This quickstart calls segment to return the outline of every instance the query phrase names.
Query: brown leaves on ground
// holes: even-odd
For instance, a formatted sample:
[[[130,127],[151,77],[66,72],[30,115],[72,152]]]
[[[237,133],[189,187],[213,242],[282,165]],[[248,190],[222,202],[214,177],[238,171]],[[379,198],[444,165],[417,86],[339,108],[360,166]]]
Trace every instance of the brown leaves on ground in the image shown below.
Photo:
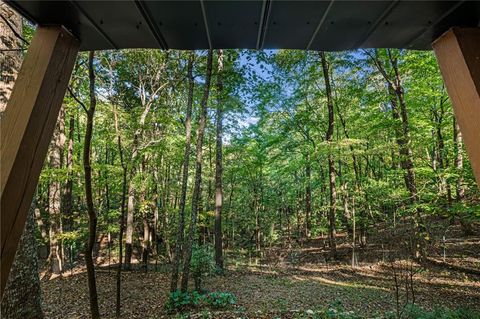
[[[241,317],[254,318],[295,317],[298,313],[290,310],[302,311],[326,308],[333,301],[340,301],[346,310],[351,310],[366,317],[394,310],[393,280],[390,265],[378,263],[355,268],[342,265],[326,265],[308,264],[296,267],[280,266],[273,267],[264,265],[252,266],[238,264],[229,268],[225,275],[208,277],[204,285],[210,291],[229,291],[237,296],[237,305],[230,313],[221,312],[214,316],[220,318]],[[433,268],[415,274],[414,285],[417,305],[427,308],[443,306],[454,308],[463,307],[480,310],[480,277],[456,273],[439,268]],[[166,314],[163,308],[168,294],[169,280],[169,272],[123,272],[122,277],[122,318],[167,318],[176,316]],[[72,275],[43,281],[43,306],[47,318],[89,318],[88,295],[85,272],[78,272]],[[102,270],[97,272],[97,281],[100,309],[102,318],[113,318],[115,313],[115,271]]]

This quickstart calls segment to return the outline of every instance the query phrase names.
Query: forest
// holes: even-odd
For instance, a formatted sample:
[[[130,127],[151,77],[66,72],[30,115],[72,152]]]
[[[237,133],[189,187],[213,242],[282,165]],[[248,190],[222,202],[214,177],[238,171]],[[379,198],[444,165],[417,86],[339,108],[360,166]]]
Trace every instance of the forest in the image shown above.
[[[2,318],[480,318],[480,193],[433,52],[391,49],[364,49],[344,52],[325,52],[286,50],[222,50],[190,51],[134,50],[83,52],[77,58],[2,302]],[[0,99],[3,111],[35,28],[1,3],[2,74]]]

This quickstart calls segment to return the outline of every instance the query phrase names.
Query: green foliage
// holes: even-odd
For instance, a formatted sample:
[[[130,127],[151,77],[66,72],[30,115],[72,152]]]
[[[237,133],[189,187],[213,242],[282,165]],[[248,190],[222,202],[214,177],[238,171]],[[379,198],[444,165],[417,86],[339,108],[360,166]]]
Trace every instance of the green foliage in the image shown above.
[[[191,273],[196,283],[201,283],[202,279],[207,275],[212,273],[215,269],[213,248],[209,245],[195,245],[192,250],[192,256],[190,266]],[[200,284],[197,288],[197,290],[201,290]]]
[[[405,310],[403,318],[410,319],[480,319],[480,313],[468,309],[460,308],[452,310],[447,308],[441,308],[443,307],[436,308],[430,311],[422,308],[416,305],[408,305]]]
[[[165,308],[169,313],[176,312],[180,312],[190,310],[196,308],[202,308],[223,309],[236,304],[236,297],[232,293],[228,292],[211,292],[203,295],[196,291],[188,292],[182,292],[178,290],[169,295]]]
[[[432,310],[427,310],[415,305],[408,305],[400,316],[400,319],[480,319],[480,313],[470,310],[461,308],[453,310],[446,308],[436,308]],[[353,311],[346,311],[340,301],[334,301],[329,305],[327,309],[315,310],[317,311],[308,310],[297,315],[295,318],[307,319],[362,319],[366,317],[355,314]],[[398,319],[397,315],[393,312],[388,313],[375,316],[371,318],[388,319]]]
[[[183,292],[179,290],[175,290],[177,291],[170,293],[169,297],[165,305],[165,309],[169,312],[179,311],[183,311],[188,309],[199,305],[201,295],[197,291],[189,292]]]
[[[202,296],[202,301],[207,305],[217,309],[224,308],[225,308],[231,305],[235,305],[237,300],[236,299],[235,295],[229,292],[212,292]]]

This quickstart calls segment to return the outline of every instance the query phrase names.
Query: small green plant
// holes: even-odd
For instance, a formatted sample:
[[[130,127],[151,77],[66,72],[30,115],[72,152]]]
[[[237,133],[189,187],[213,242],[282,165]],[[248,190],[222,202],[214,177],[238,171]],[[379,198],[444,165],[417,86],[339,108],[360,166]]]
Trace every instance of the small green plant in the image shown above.
[[[424,309],[416,305],[411,305],[411,304],[407,306],[406,305],[404,318],[411,319],[480,319],[480,313],[468,309],[460,308],[453,310],[446,308],[436,308],[430,311]]]
[[[202,292],[202,282],[204,277],[214,271],[215,267],[213,260],[214,260],[214,255],[212,247],[207,245],[200,246],[194,246],[192,252],[192,257],[190,265],[191,273],[194,280],[195,286],[195,291]]]
[[[183,292],[179,290],[175,290],[177,291],[170,293],[169,297],[165,306],[165,309],[169,312],[180,311],[184,311],[199,305],[200,301],[200,295],[197,291],[189,292]]]
[[[169,297],[165,306],[166,311],[170,313],[177,312],[181,312],[189,310],[196,308],[210,308],[219,309],[228,307],[228,306],[236,304],[236,297],[232,293],[226,292],[213,292],[206,294],[201,295],[198,291],[186,292],[182,292],[178,289],[177,291],[170,293]]]
[[[212,292],[203,296],[203,299],[206,305],[217,309],[221,308],[225,308],[229,306],[230,305],[235,305],[236,303],[236,298],[232,293],[226,292]]]

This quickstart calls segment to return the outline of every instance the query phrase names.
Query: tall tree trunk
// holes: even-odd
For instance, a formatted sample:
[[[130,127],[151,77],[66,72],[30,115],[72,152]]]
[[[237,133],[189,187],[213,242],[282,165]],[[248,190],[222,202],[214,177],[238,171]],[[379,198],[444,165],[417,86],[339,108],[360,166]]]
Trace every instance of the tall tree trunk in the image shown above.
[[[37,254],[37,249],[35,237],[34,206],[33,201],[28,215],[24,231],[21,237],[9,277],[6,286],[1,303],[1,318],[8,319],[14,319],[33,318],[38,319],[44,317],[41,306],[41,289],[38,271]]]
[[[392,109],[392,114],[393,118],[399,125],[395,126],[396,141],[399,149],[400,161],[400,165],[404,173],[404,179],[405,185],[410,195],[409,199],[412,205],[416,205],[419,200],[414,169],[413,154],[411,147],[411,141],[408,114],[398,64],[397,58],[393,56],[392,51],[387,49],[388,60],[393,71],[393,75],[389,74],[380,60],[378,56],[378,51],[375,51],[375,56],[371,56],[378,69],[386,81],[388,92],[390,96],[390,102]],[[421,210],[416,207],[413,217],[415,235],[414,236],[413,251],[414,257],[424,259],[426,255],[425,229],[421,221]]]
[[[222,210],[223,204],[222,179],[223,167],[222,160],[223,156],[222,152],[223,116],[223,81],[222,77],[223,67],[223,51],[218,49],[218,60],[217,83],[217,95],[218,97],[216,115],[216,160],[215,183],[215,259],[216,267],[223,270],[222,226]]]
[[[172,253],[169,241],[169,208],[173,208],[172,203],[171,188],[172,170],[172,166],[169,162],[166,166],[164,177],[165,175],[164,182],[164,196],[163,203],[164,201],[162,212],[162,235],[165,240],[164,240],[166,255],[169,260],[172,260]]]
[[[141,214],[142,212],[143,231],[142,248],[142,266],[147,273],[148,270],[148,260],[150,249],[150,227],[148,219],[149,217],[149,212],[148,205],[144,205],[146,194],[146,185],[142,185],[140,194],[139,199],[142,209]],[[143,177],[146,172],[146,158],[144,155],[141,166],[141,173]]]
[[[397,141],[399,145],[399,149],[401,157],[401,167],[405,172],[404,176],[406,186],[410,194],[410,202],[415,205],[419,202],[413,159],[413,153],[411,147],[411,141],[408,114],[404,94],[404,90],[402,84],[399,69],[398,71],[397,59],[393,57],[391,50],[389,48],[387,52],[395,75],[394,80],[394,91],[398,101],[398,103],[392,103],[392,109],[394,114],[397,113],[396,117],[400,116],[401,124],[401,133],[400,137]],[[426,258],[425,228],[422,224],[421,219],[421,212],[419,208],[416,208],[414,214],[415,242],[414,253],[416,258]]]
[[[146,273],[148,270],[148,260],[150,248],[150,226],[148,220],[148,213],[149,212],[146,211],[142,212],[143,231],[142,250],[142,266]]]
[[[190,264],[194,239],[196,230],[197,218],[199,206],[201,199],[202,162],[203,156],[202,148],[203,146],[203,140],[207,114],[207,104],[210,90],[210,86],[212,69],[212,64],[213,54],[211,49],[208,53],[207,70],[203,98],[202,98],[199,122],[197,133],[195,176],[195,182],[192,200],[192,209],[188,237],[185,247],[185,254],[182,279],[181,284],[181,291],[186,292],[188,288]]]
[[[62,232],[61,211],[62,204],[61,206],[62,193],[61,182],[59,181],[59,177],[55,174],[50,182],[48,190],[49,194],[49,203],[48,207],[49,215],[49,230],[50,250],[49,259],[50,271],[54,274],[60,274],[63,270],[63,260],[61,244],[60,240],[58,239]],[[62,157],[65,141],[64,127],[65,109],[63,106],[60,111],[50,147],[50,155],[49,157],[50,167],[58,172],[62,167]]]
[[[255,228],[254,232],[255,240],[255,248],[257,253],[259,253],[261,249],[261,234],[260,221],[259,210],[260,204],[258,203],[258,199],[256,199],[255,202],[254,206],[255,212]]]
[[[22,29],[23,25],[21,16],[11,9],[7,4],[2,1],[0,4],[0,14],[2,18],[0,20],[0,49],[5,51],[0,54],[0,116],[5,109],[7,102],[9,98],[23,58],[21,47],[23,41],[22,34]]]
[[[311,234],[311,225],[312,205],[311,200],[312,196],[311,181],[311,170],[310,155],[308,152],[306,156],[305,177],[306,177],[305,184],[306,182],[305,189],[305,215],[306,221],[305,234],[307,238],[310,238]]]
[[[121,137],[119,129],[118,121],[118,117],[117,110],[115,105],[113,105],[114,120],[117,143],[120,160],[122,168],[122,186],[121,209],[120,207],[121,213],[119,223],[119,246],[118,261],[118,265],[116,273],[116,318],[120,318],[121,314],[121,273],[122,269],[123,247],[123,236],[125,229],[125,206],[126,202],[127,180],[127,166],[125,162]]]
[[[154,102],[160,94],[164,85],[157,84],[160,79],[160,74],[167,67],[169,56],[168,50],[166,53],[166,59],[156,72],[154,77],[149,76],[141,77],[138,79],[141,83],[138,89],[138,91],[143,109],[142,113],[139,118],[138,127],[134,133],[131,158],[129,162],[132,163],[130,168],[128,194],[128,196],[126,230],[125,265],[125,270],[131,270],[131,262],[133,251],[133,227],[135,204],[135,187],[133,182],[135,175],[137,161],[140,155],[140,146],[145,128],[145,123],[148,115],[152,108]],[[154,91],[147,94],[145,87],[145,81],[150,82],[151,88]]]
[[[334,131],[334,110],[331,86],[330,83],[330,77],[325,52],[320,52],[321,61],[324,77],[327,98],[328,116],[329,119],[328,124],[328,128],[326,134],[326,140],[329,145],[328,161],[329,173],[330,201],[330,205],[328,214],[329,226],[329,244],[332,255],[336,260],[337,255],[336,246],[336,203],[337,197],[335,179],[335,166],[333,156],[332,146],[331,144]]]
[[[67,176],[67,181],[65,185],[65,189],[63,199],[63,229],[66,231],[71,231],[73,226],[73,187],[73,155],[74,139],[75,123],[75,119],[73,111],[69,118],[69,131],[68,135],[67,156],[66,160]]]
[[[464,183],[463,176],[463,141],[461,132],[457,123],[455,119],[453,121],[453,139],[455,151],[455,168],[457,172],[458,176],[456,187],[456,198],[458,202],[462,201],[465,195],[465,189],[463,183]]]
[[[128,198],[127,209],[126,232],[125,255],[125,270],[131,270],[131,262],[133,250],[133,230],[134,226],[133,223],[134,219],[135,199],[135,189],[133,183],[134,182],[130,182],[128,188]]]
[[[87,271],[91,315],[93,319],[100,318],[96,285],[95,272],[92,254],[96,238],[97,216],[94,207],[92,191],[91,152],[91,146],[93,130],[93,123],[96,104],[95,90],[94,57],[94,51],[90,51],[89,54],[88,64],[89,82],[90,104],[89,108],[87,111],[87,118],[84,147],[83,161],[85,176],[85,192],[87,208],[89,220],[89,225],[88,242],[85,251],[85,260]]]
[[[444,171],[447,167],[447,158],[445,155],[445,146],[442,128],[445,110],[444,109],[444,98],[445,97],[441,96],[439,105],[440,109],[439,112],[436,110],[434,111],[435,125],[436,126],[435,131],[437,143],[438,150],[437,155],[438,167],[439,171],[439,194],[444,194],[447,190],[447,182],[445,176],[445,171]]]
[[[462,134],[454,117],[453,124],[453,138],[455,153],[455,170],[458,175],[456,183],[456,199],[457,203],[461,203],[464,199],[465,195],[465,189],[463,175],[463,143]],[[469,220],[465,219],[465,216],[459,215],[459,219],[464,235],[469,236],[474,234],[472,224]]]

